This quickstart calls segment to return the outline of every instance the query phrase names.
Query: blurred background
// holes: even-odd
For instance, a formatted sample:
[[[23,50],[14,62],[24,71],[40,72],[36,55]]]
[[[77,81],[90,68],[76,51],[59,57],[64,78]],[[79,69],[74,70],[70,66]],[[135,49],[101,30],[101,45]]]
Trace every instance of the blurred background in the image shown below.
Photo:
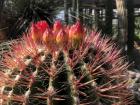
[[[99,31],[104,35],[106,35],[114,40],[120,47],[123,51],[134,68],[140,70],[140,0],[0,0],[0,46],[4,51],[4,45],[7,45],[9,40],[17,39],[17,38],[21,37],[22,33],[26,31],[31,22],[34,22],[40,20],[46,20],[51,26],[55,20],[59,19],[65,24],[70,24],[74,23],[78,20],[80,20],[82,24],[90,29],[97,30],[95,31]]]

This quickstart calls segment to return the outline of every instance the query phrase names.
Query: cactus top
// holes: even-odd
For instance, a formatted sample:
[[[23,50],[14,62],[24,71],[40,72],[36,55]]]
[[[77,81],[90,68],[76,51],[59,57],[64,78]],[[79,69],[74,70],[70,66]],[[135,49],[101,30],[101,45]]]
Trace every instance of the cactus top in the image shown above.
[[[132,97],[131,93],[128,88],[128,79],[126,71],[129,65],[121,55],[120,51],[116,46],[109,38],[105,37],[101,37],[99,32],[95,32],[93,31],[88,35],[87,29],[82,26],[79,21],[72,25],[62,25],[60,21],[56,21],[52,27],[49,26],[46,21],[39,21],[35,23],[32,23],[29,29],[18,42],[12,44],[11,51],[3,55],[3,59],[2,63],[5,68],[0,73],[0,104],[3,105],[67,105],[65,104],[72,105],[132,105]]]

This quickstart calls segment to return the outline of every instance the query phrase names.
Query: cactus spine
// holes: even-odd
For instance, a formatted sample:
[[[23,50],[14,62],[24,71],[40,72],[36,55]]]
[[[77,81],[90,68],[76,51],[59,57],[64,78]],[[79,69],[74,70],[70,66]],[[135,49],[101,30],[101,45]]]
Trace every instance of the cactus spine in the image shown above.
[[[60,21],[56,21],[53,27],[49,27],[45,21],[40,21],[36,23],[33,23],[26,34],[21,39],[18,43],[13,44],[11,51],[3,55],[3,59],[2,63],[5,68],[0,71],[0,101],[1,105],[132,105],[132,97],[131,93],[128,88],[128,81],[127,72],[128,64],[121,55],[120,50],[117,49],[115,44],[109,39],[104,37],[102,38],[99,33],[93,32],[89,35],[86,35],[87,33],[79,22],[71,26],[63,26]]]

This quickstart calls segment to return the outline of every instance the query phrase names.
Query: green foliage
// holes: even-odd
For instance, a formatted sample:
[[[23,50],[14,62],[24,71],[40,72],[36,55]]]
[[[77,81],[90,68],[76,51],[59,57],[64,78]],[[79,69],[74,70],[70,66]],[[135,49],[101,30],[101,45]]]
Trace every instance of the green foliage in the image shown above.
[[[140,17],[136,17],[135,20],[135,40],[140,40]]]
[[[7,27],[8,25],[8,38],[15,38],[20,37],[22,33],[26,31],[27,27],[34,21],[34,22],[40,20],[44,20],[48,21],[49,24],[52,24],[54,20],[57,13],[62,9],[63,1],[55,0],[5,0],[3,9],[2,14],[2,19],[3,17],[6,25]]]

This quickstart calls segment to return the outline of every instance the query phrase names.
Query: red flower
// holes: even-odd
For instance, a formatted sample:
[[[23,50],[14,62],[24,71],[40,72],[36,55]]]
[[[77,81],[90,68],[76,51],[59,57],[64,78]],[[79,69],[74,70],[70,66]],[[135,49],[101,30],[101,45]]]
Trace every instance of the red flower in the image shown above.
[[[68,40],[68,36],[65,31],[61,29],[58,33],[56,37],[56,40],[57,44],[61,46],[62,48],[62,46],[67,44]]]
[[[49,29],[49,27],[46,21],[38,21],[40,22],[35,23],[37,24],[33,23],[30,29],[31,38],[35,41],[42,41],[42,36],[44,32],[48,27]]]
[[[42,38],[43,42],[44,42],[48,45],[54,43],[55,41],[55,37],[52,32],[49,28],[48,28],[47,27],[44,33]]]
[[[60,20],[58,20],[54,23],[53,28],[53,30],[54,34],[58,34],[58,33],[63,27]]]
[[[45,32],[46,28],[49,28],[49,26],[47,22],[45,21],[38,21],[36,24],[36,26],[40,31],[42,34]]]
[[[75,43],[77,45],[78,44],[79,45],[82,41],[83,40],[85,35],[84,34],[84,30],[82,26],[78,20],[77,23],[75,25],[71,26],[70,30],[69,31],[69,38],[73,46],[74,45],[75,47]]]

